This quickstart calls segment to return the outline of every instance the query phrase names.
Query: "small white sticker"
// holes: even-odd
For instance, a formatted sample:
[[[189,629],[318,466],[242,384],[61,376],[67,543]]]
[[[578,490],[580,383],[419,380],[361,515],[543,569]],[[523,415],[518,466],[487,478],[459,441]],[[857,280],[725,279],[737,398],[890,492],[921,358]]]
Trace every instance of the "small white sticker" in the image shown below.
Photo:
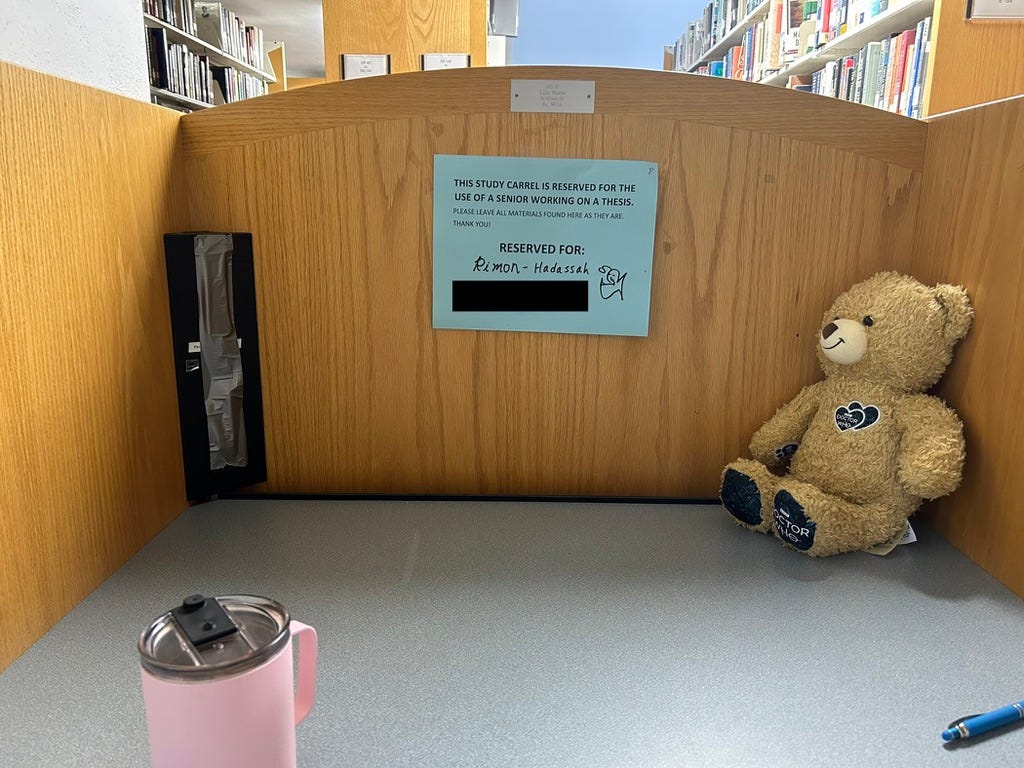
[[[241,348],[242,346],[242,340],[243,339],[239,338],[237,340],[238,347]]]
[[[200,342],[197,341],[193,342],[188,342],[188,353],[191,354],[196,353],[200,353],[201,349]]]
[[[511,101],[510,108],[512,112],[532,112],[594,114],[595,94],[595,81],[566,81],[520,80],[512,79],[511,84]]]
[[[916,535],[908,520],[904,531],[889,541],[866,550],[865,551],[871,554],[882,556],[888,555],[897,547],[917,541]]]

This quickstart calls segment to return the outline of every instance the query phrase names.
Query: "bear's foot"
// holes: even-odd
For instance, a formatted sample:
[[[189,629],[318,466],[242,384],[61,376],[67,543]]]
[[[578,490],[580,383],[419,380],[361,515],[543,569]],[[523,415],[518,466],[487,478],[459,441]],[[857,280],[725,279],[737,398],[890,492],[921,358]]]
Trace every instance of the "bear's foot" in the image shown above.
[[[723,472],[720,497],[724,506],[737,522],[753,530],[765,533],[771,532],[772,528],[771,504],[775,494],[775,488],[778,478],[760,463],[749,460],[737,460],[727,466]]]
[[[901,510],[898,504],[879,503],[859,504],[826,493],[814,486],[791,478],[782,478],[779,482],[773,501],[771,517],[772,532],[784,543],[811,556],[827,556],[849,551],[863,550],[890,540],[903,530],[906,519],[912,510]]]
[[[800,551],[806,552],[813,548],[816,534],[817,522],[808,517],[802,505],[786,490],[779,490],[774,497],[773,522],[774,532],[776,536],[786,543]]]

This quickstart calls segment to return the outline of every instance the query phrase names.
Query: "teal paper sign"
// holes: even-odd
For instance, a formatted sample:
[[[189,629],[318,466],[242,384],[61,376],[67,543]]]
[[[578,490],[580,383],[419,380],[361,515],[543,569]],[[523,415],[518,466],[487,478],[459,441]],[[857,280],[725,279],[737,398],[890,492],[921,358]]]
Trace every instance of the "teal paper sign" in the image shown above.
[[[657,198],[658,164],[638,161],[434,155],[433,324],[435,328],[524,331],[647,336],[649,323],[651,276]]]

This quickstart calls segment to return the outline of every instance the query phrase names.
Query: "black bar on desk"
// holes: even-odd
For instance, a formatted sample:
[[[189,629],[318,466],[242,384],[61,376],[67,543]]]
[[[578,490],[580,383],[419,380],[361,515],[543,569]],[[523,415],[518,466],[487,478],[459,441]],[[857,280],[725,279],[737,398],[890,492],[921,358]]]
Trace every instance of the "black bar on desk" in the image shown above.
[[[487,280],[481,281],[452,281],[452,312],[588,312],[588,280]]]

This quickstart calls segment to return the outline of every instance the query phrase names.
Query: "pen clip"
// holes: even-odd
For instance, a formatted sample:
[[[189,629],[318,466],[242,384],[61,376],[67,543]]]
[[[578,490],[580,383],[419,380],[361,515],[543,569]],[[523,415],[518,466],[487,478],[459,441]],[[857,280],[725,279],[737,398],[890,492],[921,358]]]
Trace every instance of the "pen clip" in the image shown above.
[[[948,725],[947,728],[955,728],[959,726],[969,719],[980,716],[981,713],[974,714],[963,716],[955,720]]]

